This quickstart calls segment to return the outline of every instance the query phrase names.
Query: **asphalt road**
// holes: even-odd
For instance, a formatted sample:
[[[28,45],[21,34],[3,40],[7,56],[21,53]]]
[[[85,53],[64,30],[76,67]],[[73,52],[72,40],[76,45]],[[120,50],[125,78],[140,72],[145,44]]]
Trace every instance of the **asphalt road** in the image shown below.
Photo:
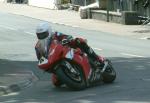
[[[31,86],[17,93],[0,97],[0,103],[150,103],[150,57],[149,49],[150,51],[150,44],[149,46],[150,41],[146,40],[142,40],[128,37],[114,35],[102,32],[85,30],[85,29],[76,28],[68,27],[63,25],[51,24],[54,30],[57,30],[69,34],[73,35],[74,37],[79,36],[83,37],[87,39],[90,46],[92,46],[97,53],[104,56],[109,58],[112,62],[117,73],[117,78],[113,84],[103,84],[91,88],[87,88],[86,90],[77,92],[68,90],[67,88],[63,88],[57,89],[51,84],[50,76],[48,73],[44,73],[36,67],[37,62],[34,49],[34,46],[36,42],[35,29],[36,25],[42,21],[38,20],[21,16],[13,15],[5,13],[0,13],[0,59],[6,62],[7,67],[8,69],[10,65],[11,70],[22,71],[26,70],[31,71],[38,77],[39,77],[39,81],[38,81]],[[12,63],[18,67],[11,68]]]

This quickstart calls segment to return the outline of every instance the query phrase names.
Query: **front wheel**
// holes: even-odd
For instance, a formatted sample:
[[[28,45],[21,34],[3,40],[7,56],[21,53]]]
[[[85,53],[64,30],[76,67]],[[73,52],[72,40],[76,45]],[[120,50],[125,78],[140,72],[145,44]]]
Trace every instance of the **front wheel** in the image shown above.
[[[73,90],[81,90],[86,88],[86,83],[83,71],[82,70],[79,66],[72,63],[68,61],[65,61],[63,66],[62,64],[58,69],[57,67],[56,74],[58,76],[59,80],[65,84],[70,88]]]
[[[108,66],[107,66],[105,71],[102,73],[102,78],[104,79],[102,79],[104,83],[112,83],[116,78],[116,73],[111,63],[111,61],[107,60],[108,64]]]
[[[63,84],[58,78],[55,74],[52,74],[52,82],[54,86],[58,88],[62,86],[60,85],[64,85]]]

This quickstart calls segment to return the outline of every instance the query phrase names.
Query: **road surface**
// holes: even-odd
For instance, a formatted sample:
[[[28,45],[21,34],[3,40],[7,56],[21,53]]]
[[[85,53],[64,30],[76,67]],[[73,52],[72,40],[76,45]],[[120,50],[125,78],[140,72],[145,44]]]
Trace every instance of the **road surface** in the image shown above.
[[[0,69],[3,69],[1,73],[6,72],[4,69],[12,68],[8,71],[29,71],[34,73],[39,79],[38,81],[33,84],[29,87],[24,89],[19,92],[3,96],[0,97],[0,103],[150,103],[150,55],[149,51],[150,49],[149,40],[142,40],[137,38],[127,37],[109,34],[104,32],[92,31],[84,29],[68,27],[63,25],[51,24],[54,30],[60,31],[64,33],[73,35],[75,37],[79,36],[87,39],[89,45],[93,47],[96,52],[97,53],[106,57],[111,60],[117,73],[117,78],[113,84],[103,84],[81,91],[71,91],[66,88],[62,88],[58,89],[53,86],[50,79],[51,78],[49,74],[42,71],[38,69],[36,65],[37,61],[35,53],[34,48],[36,41],[35,29],[38,23],[42,22],[42,21],[30,18],[4,13],[0,13],[0,57],[1,63],[3,60],[3,67],[1,64]],[[11,64],[15,65],[12,67]]]

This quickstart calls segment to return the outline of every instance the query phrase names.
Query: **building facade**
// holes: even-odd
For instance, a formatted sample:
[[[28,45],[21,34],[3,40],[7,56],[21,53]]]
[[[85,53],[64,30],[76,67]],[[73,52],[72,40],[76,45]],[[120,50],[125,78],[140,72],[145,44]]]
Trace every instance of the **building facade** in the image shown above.
[[[113,11],[118,11],[116,10],[125,11],[136,11],[140,14],[146,16],[150,16],[150,0],[109,0],[110,4],[110,10]]]
[[[103,9],[106,9],[107,3],[108,1],[109,6],[109,10],[112,11],[136,11],[141,15],[150,16],[150,0],[99,0],[100,6],[100,10],[103,5]],[[71,0],[71,3],[76,5],[80,5],[83,6],[88,5],[92,3],[96,2],[96,0]]]

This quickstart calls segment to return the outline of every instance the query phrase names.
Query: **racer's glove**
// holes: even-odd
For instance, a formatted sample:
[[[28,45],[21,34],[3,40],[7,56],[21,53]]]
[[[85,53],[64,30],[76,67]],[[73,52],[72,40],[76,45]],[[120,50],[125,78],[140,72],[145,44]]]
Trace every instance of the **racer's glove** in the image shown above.
[[[87,39],[77,38],[75,40],[77,44],[78,45],[83,44],[87,44]]]
[[[73,37],[71,36],[67,36],[67,38],[63,39],[62,42],[63,45],[70,43],[73,39]]]
[[[48,60],[44,57],[42,56],[39,61],[39,64],[37,65],[40,65],[48,63]]]

